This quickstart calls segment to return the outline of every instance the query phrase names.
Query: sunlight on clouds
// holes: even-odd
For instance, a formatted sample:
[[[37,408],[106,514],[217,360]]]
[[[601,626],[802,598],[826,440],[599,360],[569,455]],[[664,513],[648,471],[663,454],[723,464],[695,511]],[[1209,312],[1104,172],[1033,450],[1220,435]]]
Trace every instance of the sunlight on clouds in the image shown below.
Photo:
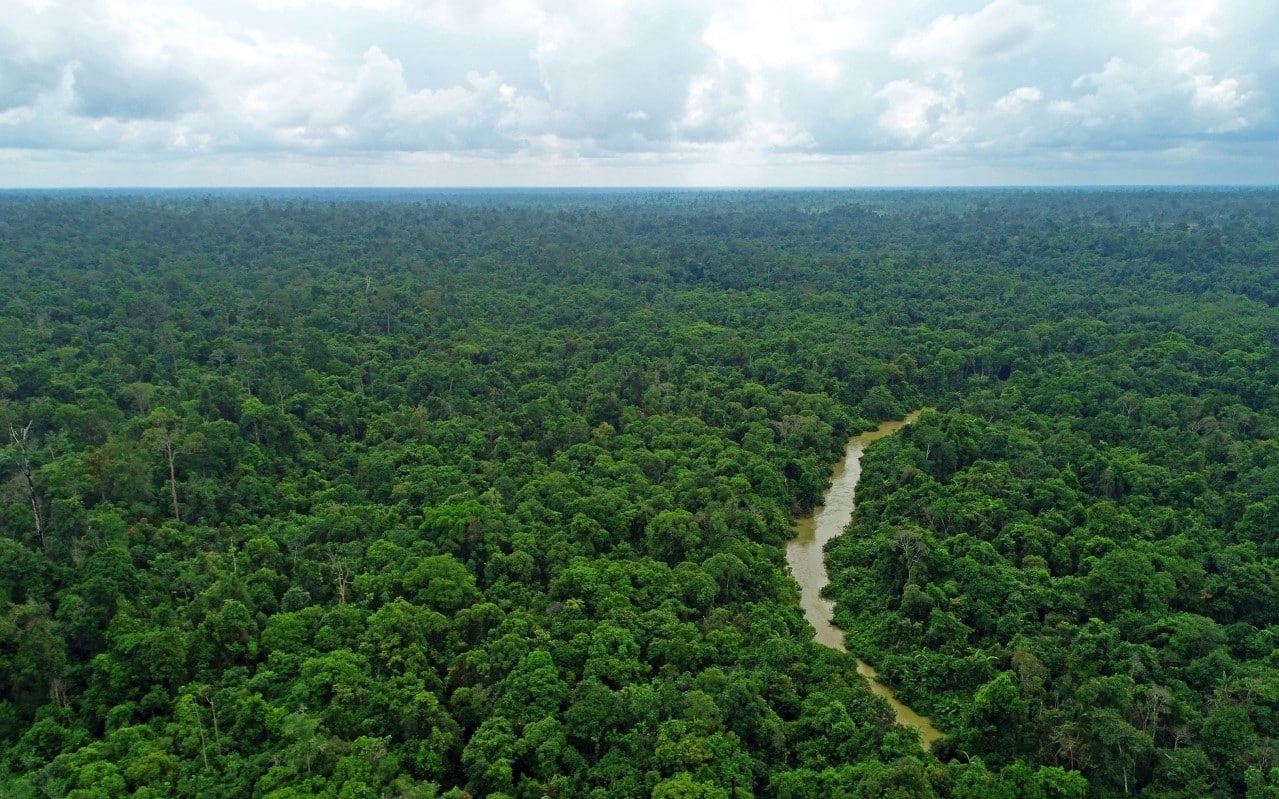
[[[810,0],[784,5],[758,0],[751,3],[718,3],[701,38],[713,51],[718,63],[689,83],[684,115],[676,127],[676,133],[702,143],[718,139],[723,157],[735,161],[758,162],[761,153],[811,149],[820,145],[813,133],[811,114],[794,116],[788,102],[795,79],[831,93],[846,90],[849,60],[872,49],[880,37],[875,28],[883,19],[862,3]]]
[[[914,147],[923,145],[935,137],[943,129],[946,117],[956,111],[960,95],[959,90],[952,85],[951,89],[946,95],[929,86],[920,84],[910,80],[897,80],[886,85],[876,94],[887,103],[887,109],[879,117],[876,124],[883,131],[889,135],[893,143],[901,146]],[[936,144],[952,143],[954,137],[940,137]]]
[[[705,74],[694,77],[689,84],[682,116],[674,124],[676,135],[684,142],[695,145],[735,138],[747,123],[749,94],[748,79],[744,72],[730,68],[722,68],[715,74]]]
[[[800,125],[786,118],[780,109],[778,91],[759,76],[754,76],[750,81],[748,91],[749,104],[752,111],[750,121],[740,135],[740,144],[747,149],[762,151],[777,149],[784,150],[809,147],[813,144],[811,135]]]
[[[833,56],[838,52],[866,47],[870,42],[866,20],[869,15],[858,3],[824,2],[820,0],[799,0],[785,5],[765,0],[726,4],[717,8],[703,37],[721,59],[736,61],[751,70],[795,67],[812,79],[834,82],[840,75],[841,69]]]
[[[1193,108],[1222,120],[1206,128],[1206,132],[1213,134],[1237,132],[1246,128],[1249,124],[1247,117],[1237,112],[1248,102],[1248,96],[1240,94],[1238,82],[1229,78],[1213,83],[1211,77],[1200,75],[1192,78],[1193,94]]]
[[[1248,127],[1249,121],[1243,112],[1253,99],[1252,92],[1241,91],[1239,80],[1230,77],[1215,80],[1213,76],[1202,72],[1210,66],[1210,55],[1191,46],[1178,49],[1174,56],[1178,71],[1188,79],[1192,108],[1210,123],[1206,130],[1210,134],[1231,133]]]
[[[941,94],[932,89],[909,80],[898,80],[885,85],[876,95],[887,100],[889,108],[877,119],[878,126],[905,144],[915,144],[931,131],[935,123],[935,110],[945,102]]]

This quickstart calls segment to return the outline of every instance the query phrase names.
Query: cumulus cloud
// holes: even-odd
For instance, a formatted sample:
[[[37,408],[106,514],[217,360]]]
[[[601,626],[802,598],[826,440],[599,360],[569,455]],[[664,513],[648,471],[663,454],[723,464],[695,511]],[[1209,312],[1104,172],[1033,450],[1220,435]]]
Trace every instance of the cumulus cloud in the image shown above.
[[[1137,22],[1167,42],[1181,42],[1191,38],[1214,39],[1222,33],[1215,22],[1222,9],[1222,3],[1218,0],[1128,0],[1128,13]]]
[[[1239,78],[1214,76],[1209,55],[1194,48],[1182,47],[1149,64],[1134,64],[1118,57],[1110,59],[1102,69],[1079,77],[1073,86],[1085,93],[1076,98],[1053,101],[1048,110],[1062,122],[1059,132],[1067,138],[1097,146],[1139,148],[1194,137],[1205,137],[1241,131],[1256,123],[1264,113],[1259,92],[1245,87]]]
[[[464,83],[437,88],[414,89],[407,83],[402,65],[375,46],[366,51],[358,68],[342,79],[291,76],[267,83],[246,94],[241,100],[249,141],[273,140],[279,145],[293,145],[310,150],[440,150],[509,149],[508,143],[496,133],[497,122],[515,92],[495,74],[470,73]]]
[[[11,175],[30,176],[62,160],[105,165],[101,174],[146,174],[133,167],[154,158],[158,174],[196,174],[208,163],[247,165],[229,182],[253,182],[278,163],[277,179],[293,181],[299,169],[329,181],[355,158],[367,176],[371,163],[429,178],[448,165],[493,175],[605,175],[602,165],[627,170],[640,183],[785,174],[828,176],[925,175],[938,164],[961,165],[963,175],[1036,174],[1025,165],[1094,164],[1123,152],[1209,151],[1250,164],[1278,138],[1271,86],[1279,85],[1279,60],[1271,43],[1279,32],[1279,14],[1268,5],[1206,0],[1086,0],[1074,7],[1023,0],[970,0],[963,7],[937,0],[892,5],[864,0],[418,0],[24,0],[0,5],[0,153]]]
[[[692,81],[706,70],[712,54],[701,38],[707,16],[676,2],[630,2],[609,4],[583,3],[566,12],[556,3],[557,13],[547,15],[539,29],[539,39],[534,54],[549,113],[524,121],[517,118],[515,129],[528,136],[547,131],[558,136],[586,140],[620,152],[667,148],[675,124],[684,116]]]
[[[838,2],[827,0],[794,0],[784,4],[762,0],[746,0],[720,5],[710,20],[704,34],[705,41],[723,60],[736,63],[751,71],[794,69],[806,78],[832,83],[843,75],[842,54],[871,47],[877,34],[875,16],[865,3],[849,0]]]
[[[749,123],[750,77],[746,70],[732,65],[724,65],[716,71],[695,77],[688,86],[683,111],[675,126],[678,139],[698,144],[727,141],[738,137]]]
[[[892,54],[899,58],[926,63],[961,63],[971,60],[1005,60],[1024,53],[1030,49],[1036,36],[1052,27],[1047,14],[1041,7],[1021,4],[1018,0],[995,0],[975,13],[964,15],[947,14],[936,17],[927,28],[909,30],[893,47]]]
[[[953,136],[948,142],[943,133],[953,119],[961,111],[962,95],[954,85],[944,92],[932,87],[909,80],[896,80],[885,85],[876,95],[885,101],[886,108],[877,119],[877,125],[892,144],[905,147],[916,147],[931,143],[941,145],[953,143]]]
[[[1019,87],[996,100],[994,106],[995,111],[1001,114],[1011,115],[1022,113],[1028,108],[1042,101],[1044,97],[1043,91],[1036,87]]]

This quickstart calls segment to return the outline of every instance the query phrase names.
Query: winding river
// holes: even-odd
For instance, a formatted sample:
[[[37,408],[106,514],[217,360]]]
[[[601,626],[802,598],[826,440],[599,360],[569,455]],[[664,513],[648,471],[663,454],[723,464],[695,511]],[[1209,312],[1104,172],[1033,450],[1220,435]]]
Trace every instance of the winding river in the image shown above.
[[[794,526],[795,537],[786,544],[786,555],[792,574],[801,587],[801,605],[806,618],[816,631],[816,640],[823,645],[844,652],[844,632],[831,622],[833,603],[820,595],[829,581],[824,560],[824,549],[827,542],[844,532],[851,519],[854,506],[855,489],[861,474],[861,458],[866,446],[914,421],[920,415],[917,410],[901,421],[885,422],[876,429],[851,438],[848,443],[844,460],[835,466],[830,487],[824,498],[824,505],[817,507],[812,516],[799,519]],[[856,658],[857,671],[866,678],[873,693],[885,698],[892,707],[898,724],[917,730],[925,749],[944,735],[929,720],[898,701],[890,689],[877,680],[875,669]]]

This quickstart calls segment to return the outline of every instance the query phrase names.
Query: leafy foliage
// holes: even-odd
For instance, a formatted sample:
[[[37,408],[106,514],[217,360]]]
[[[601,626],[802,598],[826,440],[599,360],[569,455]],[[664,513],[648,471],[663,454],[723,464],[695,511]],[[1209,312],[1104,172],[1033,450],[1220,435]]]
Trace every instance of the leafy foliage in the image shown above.
[[[0,430],[8,431],[0,465],[0,794],[20,796],[636,796],[1268,796],[1275,791],[1275,495],[1279,495],[1276,212],[1273,192],[638,193],[518,193],[418,195],[6,195],[0,198]],[[791,519],[817,503],[847,435],[924,404],[938,409],[868,452],[853,529],[830,550],[838,618],[855,650],[951,735],[929,755],[900,728],[843,656],[812,643],[781,556]]]

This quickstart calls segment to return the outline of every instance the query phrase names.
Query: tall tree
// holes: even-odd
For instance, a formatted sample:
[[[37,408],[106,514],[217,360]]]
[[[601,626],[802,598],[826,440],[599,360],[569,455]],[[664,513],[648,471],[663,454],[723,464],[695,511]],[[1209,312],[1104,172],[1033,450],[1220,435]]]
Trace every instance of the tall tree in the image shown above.
[[[42,549],[45,548],[45,528],[44,513],[39,495],[36,490],[30,459],[28,440],[32,422],[29,422],[19,431],[13,423],[8,426],[11,439],[18,448],[20,461],[19,469],[24,481],[24,491],[33,514],[35,530]]]

